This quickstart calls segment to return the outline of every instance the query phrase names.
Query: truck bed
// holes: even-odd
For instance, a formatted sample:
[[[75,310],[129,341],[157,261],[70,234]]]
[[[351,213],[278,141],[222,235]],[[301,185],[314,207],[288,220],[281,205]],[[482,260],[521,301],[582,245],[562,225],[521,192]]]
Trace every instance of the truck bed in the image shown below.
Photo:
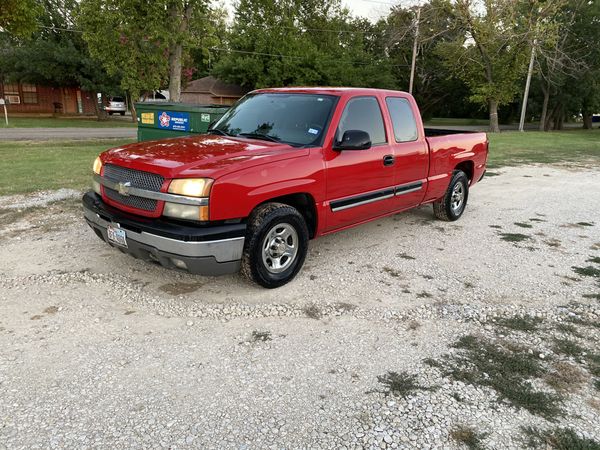
[[[477,133],[477,131],[459,130],[442,129],[434,128],[424,128],[425,136],[428,137],[434,137],[446,135],[462,134],[466,134]]]

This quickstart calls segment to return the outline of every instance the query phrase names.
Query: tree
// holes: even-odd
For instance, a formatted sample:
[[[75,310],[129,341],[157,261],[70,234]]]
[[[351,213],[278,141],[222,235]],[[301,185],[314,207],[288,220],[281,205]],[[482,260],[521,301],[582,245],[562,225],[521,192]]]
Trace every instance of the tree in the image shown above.
[[[452,11],[457,28],[463,32],[459,39],[438,46],[439,52],[444,58],[448,67],[464,80],[470,88],[472,101],[488,108],[491,132],[499,132],[498,107],[513,101],[520,89],[520,81],[524,73],[527,60],[526,34],[523,29],[521,5],[518,0],[487,0],[480,2],[473,0],[457,0]]]
[[[540,130],[561,129],[564,121],[570,115],[582,114],[584,127],[591,127],[591,115],[596,108],[600,108],[598,97],[600,93],[597,81],[599,69],[600,50],[594,44],[600,37],[598,23],[599,11],[598,4],[584,0],[569,0],[560,2],[560,8],[551,19],[555,29],[555,33],[544,33],[540,38],[537,61],[537,82],[541,97]]]
[[[456,40],[461,37],[461,31],[456,29],[452,19],[451,4],[444,0],[433,0],[420,6],[420,24],[417,45],[415,80],[413,93],[419,104],[421,112],[425,117],[430,117],[434,114],[466,116],[469,112],[464,108],[467,103],[468,91],[463,81],[453,74],[438,55],[436,49],[438,45]],[[412,55],[413,35],[416,13],[416,7],[406,8],[399,6],[392,9],[387,17],[381,21],[385,30],[386,54],[388,54],[392,64],[397,87],[408,91],[410,64]]]
[[[352,18],[347,10],[342,8],[339,0],[286,0],[275,2],[268,0],[241,0],[237,8],[233,24],[228,35],[228,48],[218,51],[223,53],[213,70],[213,74],[227,81],[251,88],[269,86],[306,85],[356,85],[390,87],[394,84],[389,64],[385,54],[377,51],[378,43],[374,37],[379,31],[376,26],[365,20]]]
[[[91,58],[79,31],[73,28],[72,13],[76,6],[76,0],[44,0],[39,3],[43,10],[38,19],[40,28],[33,39],[14,39],[2,46],[1,53],[2,64],[0,74],[4,79],[59,87],[76,86],[88,91],[105,93],[114,91],[118,85],[117,80],[108,76],[99,63]],[[103,113],[95,101],[97,117],[102,117]]]
[[[155,90],[168,83],[171,99],[176,101],[180,99],[182,66],[193,43],[193,38],[205,30],[206,21],[211,19],[207,0],[158,0],[151,2],[135,0],[82,0],[77,17],[77,22],[90,49],[92,56],[101,61],[109,74],[121,77],[121,86],[133,99],[138,98],[141,92]]]
[[[0,3],[0,31],[4,31],[14,36],[23,37],[30,36],[37,28],[36,22],[41,11],[41,9],[37,1],[33,0],[3,0]]]

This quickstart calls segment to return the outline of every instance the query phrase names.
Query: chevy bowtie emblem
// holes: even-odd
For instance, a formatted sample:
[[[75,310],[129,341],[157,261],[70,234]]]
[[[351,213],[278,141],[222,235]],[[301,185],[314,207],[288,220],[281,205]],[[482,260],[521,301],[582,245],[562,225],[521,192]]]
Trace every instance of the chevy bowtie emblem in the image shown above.
[[[131,182],[127,182],[123,183],[124,182],[119,182],[117,185],[117,190],[120,195],[125,196],[129,196],[129,189],[131,186]]]

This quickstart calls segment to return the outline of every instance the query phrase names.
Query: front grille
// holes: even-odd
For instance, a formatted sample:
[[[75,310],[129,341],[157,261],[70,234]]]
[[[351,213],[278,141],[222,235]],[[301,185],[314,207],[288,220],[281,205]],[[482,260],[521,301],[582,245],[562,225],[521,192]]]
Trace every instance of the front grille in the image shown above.
[[[103,176],[113,181],[118,182],[128,182],[134,187],[151,191],[159,192],[165,179],[159,175],[151,173],[108,164],[104,168]],[[105,195],[110,199],[126,206],[146,211],[152,211],[156,210],[157,204],[156,200],[135,196],[123,196],[114,190],[104,187]]]
[[[110,199],[123,205],[142,210],[149,211],[154,211],[157,205],[157,201],[155,200],[137,196],[124,196],[120,194],[116,191],[108,188],[105,185],[104,190],[105,195]]]

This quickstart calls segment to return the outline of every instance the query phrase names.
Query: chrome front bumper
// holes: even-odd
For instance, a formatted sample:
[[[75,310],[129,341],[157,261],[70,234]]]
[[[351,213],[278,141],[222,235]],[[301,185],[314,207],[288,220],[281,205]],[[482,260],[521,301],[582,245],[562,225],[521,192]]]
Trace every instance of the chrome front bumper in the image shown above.
[[[123,252],[143,260],[156,262],[165,267],[182,269],[193,273],[205,275],[219,275],[239,271],[244,244],[243,226],[238,226],[231,233],[239,235],[237,236],[211,240],[209,236],[201,234],[211,229],[196,229],[200,233],[196,236],[189,236],[190,227],[181,227],[174,225],[170,228],[165,228],[164,222],[160,231],[171,236],[159,235],[148,231],[149,226],[143,222],[137,223],[132,223],[131,216],[121,216],[113,210],[106,207],[97,194],[90,192],[83,197],[84,216],[88,224],[102,240]],[[123,229],[126,233],[127,247],[123,247],[108,240],[107,229],[109,225]],[[180,239],[175,238],[180,227],[182,229]]]

